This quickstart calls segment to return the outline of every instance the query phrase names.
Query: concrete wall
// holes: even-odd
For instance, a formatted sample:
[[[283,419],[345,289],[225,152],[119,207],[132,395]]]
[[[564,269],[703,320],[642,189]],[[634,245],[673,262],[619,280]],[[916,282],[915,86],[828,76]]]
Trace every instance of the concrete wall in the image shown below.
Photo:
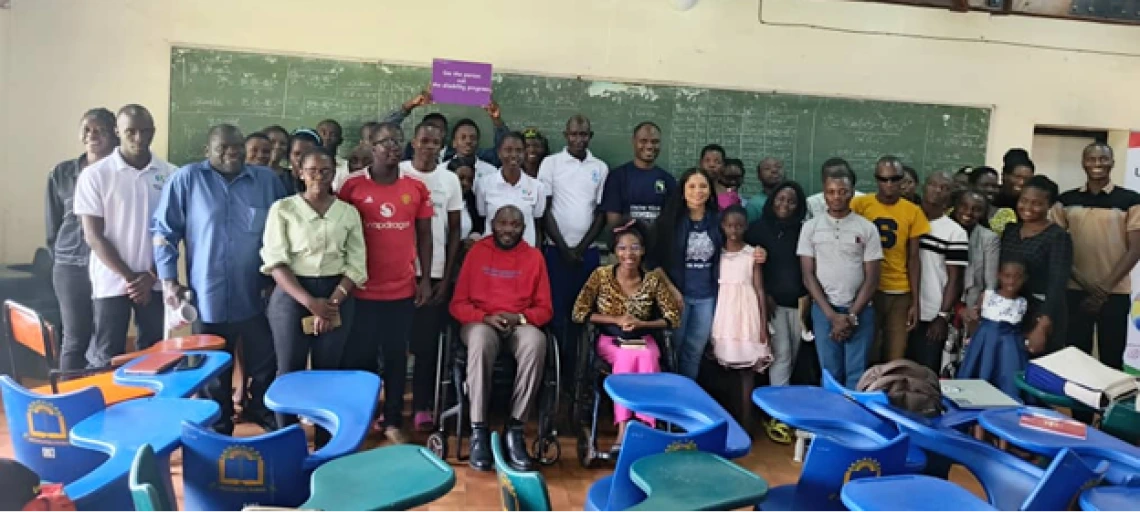
[[[815,0],[702,0],[687,13],[675,10],[670,0],[442,0],[427,2],[387,0],[338,0],[334,2],[287,0],[13,0],[11,12],[0,14],[0,41],[9,59],[0,58],[0,89],[7,136],[0,152],[5,187],[0,187],[0,262],[26,261],[42,242],[42,201],[44,177],[56,162],[79,154],[75,128],[80,113],[95,105],[114,108],[133,101],[152,108],[159,130],[154,149],[165,155],[169,92],[169,48],[173,44],[421,63],[440,57],[493,62],[497,68],[534,73],[925,102],[994,106],[988,160],[992,166],[1009,146],[1031,147],[1034,124],[1126,130],[1140,125],[1140,102],[1133,101],[1140,74],[1140,28],[1018,17],[1000,17],[860,2]]]

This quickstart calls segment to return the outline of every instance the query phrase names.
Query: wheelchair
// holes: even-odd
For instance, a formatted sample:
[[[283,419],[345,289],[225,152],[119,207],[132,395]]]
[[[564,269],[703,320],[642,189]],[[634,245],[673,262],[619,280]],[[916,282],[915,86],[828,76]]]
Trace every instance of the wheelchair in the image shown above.
[[[449,452],[449,440],[452,433],[455,437],[455,458],[459,461],[466,461],[469,457],[463,440],[470,434],[469,403],[466,387],[467,349],[459,335],[459,324],[453,320],[449,320],[447,328],[440,334],[434,411],[437,426],[427,439],[425,445],[427,449],[440,458],[446,460]],[[543,466],[551,466],[561,458],[561,448],[555,423],[555,417],[559,411],[561,370],[558,341],[550,327],[546,325],[543,329],[547,342],[546,358],[538,404],[538,435],[532,445],[531,457]],[[492,394],[490,406],[500,404],[503,395],[508,405],[517,365],[511,353],[504,350],[499,353],[492,375]]]
[[[607,451],[598,451],[598,427],[604,392],[603,381],[612,371],[610,364],[597,355],[596,345],[601,333],[593,323],[586,323],[578,349],[572,413],[572,419],[577,438],[577,457],[582,468],[590,469],[599,461],[614,461],[613,455]],[[657,343],[660,354],[660,364],[662,372],[669,372],[677,369],[676,354],[672,347],[672,330],[653,330],[651,334]]]

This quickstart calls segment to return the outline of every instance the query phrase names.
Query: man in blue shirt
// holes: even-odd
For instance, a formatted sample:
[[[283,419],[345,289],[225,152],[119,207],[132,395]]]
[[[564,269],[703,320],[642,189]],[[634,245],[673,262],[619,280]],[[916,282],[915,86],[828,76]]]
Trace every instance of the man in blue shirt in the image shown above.
[[[212,127],[208,134],[207,160],[183,166],[167,182],[151,228],[157,272],[164,285],[164,297],[168,304],[177,302],[187,289],[178,282],[179,243],[185,242],[189,288],[195,292],[199,314],[194,333],[217,335],[226,338],[226,351],[233,354],[236,343],[242,343],[245,376],[251,377],[251,399],[244,416],[268,430],[275,428],[274,416],[263,406],[264,393],[276,375],[276,359],[262,293],[271,282],[260,273],[262,237],[269,207],[287,194],[284,187],[272,170],[263,167],[246,165],[243,135],[234,125],[223,124]],[[207,386],[206,394],[220,405],[222,414],[214,429],[228,435],[233,431],[232,373],[226,372]]]
[[[625,215],[638,219],[650,225],[656,220],[671,191],[676,188],[676,179],[668,172],[655,164],[660,152],[661,140],[661,131],[655,123],[646,121],[636,125],[633,133],[634,159],[630,162],[611,170],[606,180],[600,208],[605,213],[608,226],[616,226]]]

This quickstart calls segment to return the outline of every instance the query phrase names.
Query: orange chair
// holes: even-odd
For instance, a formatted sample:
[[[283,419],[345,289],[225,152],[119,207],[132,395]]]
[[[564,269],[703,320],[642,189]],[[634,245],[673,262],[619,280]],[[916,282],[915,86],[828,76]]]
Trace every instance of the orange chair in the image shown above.
[[[45,395],[67,393],[90,387],[96,387],[101,391],[105,402],[108,406],[129,400],[152,396],[154,392],[145,388],[122,386],[113,383],[111,368],[86,369],[65,371],[58,368],[59,343],[54,326],[44,320],[36,311],[14,301],[8,300],[3,303],[8,329],[8,349],[12,362],[18,362],[16,348],[21,346],[42,357],[49,370],[49,384],[29,389],[35,393]],[[20,380],[18,365],[13,364],[13,377],[19,384]]]

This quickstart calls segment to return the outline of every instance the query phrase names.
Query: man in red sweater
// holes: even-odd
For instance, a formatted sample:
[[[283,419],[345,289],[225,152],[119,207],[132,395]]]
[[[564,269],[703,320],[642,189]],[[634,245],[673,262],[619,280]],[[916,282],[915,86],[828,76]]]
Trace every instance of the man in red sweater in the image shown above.
[[[524,424],[539,395],[547,346],[542,328],[553,316],[549,282],[544,258],[538,250],[521,240],[526,220],[518,208],[508,205],[497,210],[492,220],[492,237],[486,237],[474,245],[465,258],[450,305],[450,313],[462,326],[460,335],[468,350],[467,381],[472,432],[469,464],[477,470],[488,471],[494,466],[489,433],[486,423],[486,411],[492,380],[493,365],[502,346],[512,351],[518,365],[512,396],[511,415],[505,435],[508,464],[518,470],[533,470],[534,466],[528,454],[524,433]]]

